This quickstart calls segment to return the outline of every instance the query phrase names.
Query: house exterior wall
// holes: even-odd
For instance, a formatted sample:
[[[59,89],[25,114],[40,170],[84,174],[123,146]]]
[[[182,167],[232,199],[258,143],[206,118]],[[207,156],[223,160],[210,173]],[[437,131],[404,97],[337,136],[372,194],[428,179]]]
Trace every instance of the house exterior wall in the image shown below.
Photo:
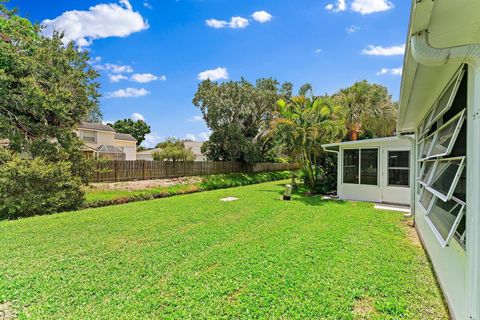
[[[98,131],[82,129],[78,129],[73,131],[81,138],[84,144],[90,147],[95,149],[102,145],[110,145],[122,148],[126,156],[125,159],[128,160],[137,160],[136,153],[136,141],[123,140],[115,139],[115,133],[106,131]],[[95,143],[86,141],[83,141],[83,133],[84,131],[92,132],[96,132],[97,139]]]
[[[473,68],[468,67],[467,114],[467,146],[466,150],[467,166],[466,226],[467,242],[466,249],[453,238],[447,246],[443,246],[434,232],[434,227],[427,216],[427,212],[420,204],[420,184],[415,183],[414,201],[415,205],[415,225],[424,246],[427,251],[452,315],[454,319],[480,319],[479,305],[480,301],[479,292],[480,288],[479,277],[480,270],[479,255],[479,207],[479,169],[480,152],[479,148],[480,126],[476,112],[475,105],[480,105],[480,76],[475,77]],[[415,165],[415,178],[419,175],[421,168]],[[417,131],[415,145],[420,144]],[[415,124],[419,127],[422,119]],[[418,158],[418,151],[417,147],[415,158]]]
[[[349,145],[344,145],[340,144],[338,159],[338,172],[337,191],[340,199],[361,201],[384,202],[397,204],[410,205],[411,201],[411,188],[413,181],[413,172],[412,168],[414,164],[411,148],[412,143],[410,138],[404,137],[405,138],[392,139],[385,141],[374,141],[365,140],[365,142],[361,142]],[[345,150],[352,149],[378,148],[378,181],[377,185],[352,184],[343,182],[343,154]],[[388,165],[387,160],[388,151],[410,151],[410,187],[396,187],[388,185],[388,180],[387,169]]]

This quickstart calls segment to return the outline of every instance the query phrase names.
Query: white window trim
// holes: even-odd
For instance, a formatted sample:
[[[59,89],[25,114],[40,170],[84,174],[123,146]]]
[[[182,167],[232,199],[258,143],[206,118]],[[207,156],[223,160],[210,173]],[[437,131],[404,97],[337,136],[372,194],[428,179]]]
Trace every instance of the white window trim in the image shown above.
[[[379,170],[380,162],[379,147],[359,147],[355,148],[351,147],[349,148],[343,148],[342,155],[342,184],[351,185],[357,185],[375,187],[379,187],[379,183],[380,177]],[[361,181],[361,154],[363,153],[360,151],[365,149],[369,150],[374,149],[378,150],[377,151],[377,183],[376,185],[366,184],[362,184]],[[358,168],[358,183],[356,183],[344,182],[344,175],[345,161],[344,154],[346,150],[357,150],[359,151]]]
[[[454,158],[450,158],[440,159],[435,161],[434,167],[430,176],[428,184],[423,184],[425,183],[420,182],[425,188],[440,199],[445,202],[451,199],[462,173],[465,166],[465,157],[456,157]],[[448,193],[445,195],[435,189],[431,186],[432,180],[435,175],[438,165],[438,163],[443,162],[458,161],[456,160],[461,160],[459,167],[453,180]]]
[[[465,120],[465,115],[466,109],[464,108],[461,112],[456,115],[436,130],[434,140],[430,149],[427,159],[436,158],[444,156],[450,154],[454,146],[462,127]],[[433,147],[437,142],[439,136],[439,132],[446,127],[455,122],[458,121],[451,139],[446,151],[440,154],[432,155]]]
[[[453,78],[445,88],[444,90],[437,100],[434,108],[431,108],[431,110],[428,121],[427,120],[425,128],[429,127],[445,114],[451,107],[456,96],[465,72],[462,65],[462,67]],[[454,87],[451,93],[448,101],[443,110],[434,117],[435,112],[439,106],[439,102],[443,97],[453,83],[454,81]]]
[[[465,205],[461,204],[454,200],[453,201],[457,202],[457,206],[454,207],[450,212],[454,210],[460,205],[460,210],[448,234],[446,239],[444,239],[434,224],[431,220],[429,216],[434,205],[436,201],[442,200],[434,196],[430,204],[428,212],[426,214],[426,220],[433,232],[435,236],[440,243],[443,248],[447,247],[454,236],[461,221],[465,213]],[[461,236],[464,237],[465,235]]]
[[[410,150],[403,150],[389,149],[391,150],[387,150],[387,173],[386,171],[387,179],[387,186],[390,187],[409,188],[412,182],[410,180],[410,169],[411,171],[410,164],[411,154]],[[407,152],[408,154],[408,167],[390,167],[389,164],[389,156],[390,152]],[[390,170],[404,170],[408,171],[409,175],[408,176],[408,184],[406,185],[394,185],[389,183],[390,174]]]

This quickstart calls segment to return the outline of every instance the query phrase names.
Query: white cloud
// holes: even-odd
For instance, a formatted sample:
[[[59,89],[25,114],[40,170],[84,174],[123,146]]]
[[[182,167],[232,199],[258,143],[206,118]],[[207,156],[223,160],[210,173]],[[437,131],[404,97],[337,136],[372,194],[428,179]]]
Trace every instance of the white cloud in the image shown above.
[[[41,24],[45,28],[43,32],[46,36],[51,36],[55,30],[64,32],[66,41],[74,40],[79,47],[91,45],[93,40],[111,37],[126,37],[133,33],[141,31],[149,28],[148,24],[138,12],[134,12],[130,3],[126,0],[120,0],[120,3],[98,4],[91,7],[86,11],[77,10],[67,11],[53,19],[46,19]]]
[[[202,116],[198,115],[194,116],[193,117],[188,119],[189,122],[193,122],[202,121],[203,117],[202,119]]]
[[[153,9],[153,7],[148,1],[144,1],[146,2],[143,2],[143,6],[148,9]]]
[[[143,88],[138,89],[134,88],[127,88],[125,89],[120,89],[106,94],[106,98],[128,98],[141,97],[150,94],[150,92]]]
[[[187,140],[198,141],[206,141],[210,138],[208,137],[212,134],[209,132],[202,132],[197,135],[191,133],[187,133],[185,136],[185,137]]]
[[[336,13],[344,11],[347,9],[346,1],[344,0],[336,0],[338,1],[334,4],[335,3],[330,3],[325,6],[325,9],[332,12]]]
[[[352,4],[351,5],[351,9],[356,12],[358,12],[363,15],[368,14],[385,11],[392,9],[394,6],[392,2],[387,0],[353,0]]]
[[[260,23],[263,23],[271,21],[273,17],[271,14],[265,11],[257,11],[252,14],[252,18],[256,21]]]
[[[401,44],[403,45],[400,45],[388,47],[377,46],[369,45],[366,49],[362,50],[362,53],[366,55],[381,56],[386,56],[403,55],[405,51],[405,44]]]
[[[206,25],[210,27],[217,28],[217,29],[226,27],[228,24],[228,22],[223,20],[211,19],[209,19],[205,21]]]
[[[249,23],[248,19],[241,17],[237,16],[230,18],[232,19],[228,22],[223,20],[211,19],[206,20],[205,22],[207,26],[212,27],[218,29],[227,27],[232,29],[245,28],[249,25]]]
[[[401,76],[402,74],[402,67],[397,67],[399,68],[382,68],[378,73],[377,71],[377,75],[388,75]]]
[[[153,81],[160,80],[165,81],[167,77],[163,76],[157,76],[150,73],[146,73],[140,74],[141,73],[136,73],[131,76],[130,80],[135,82],[142,83],[147,83]]]
[[[113,73],[129,73],[133,72],[133,68],[131,66],[125,65],[119,65],[108,63],[104,64],[100,64],[94,66],[98,70],[102,70],[109,71]]]
[[[145,135],[145,139],[142,143],[141,145],[147,148],[154,148],[159,142],[163,141],[163,137],[159,136],[156,132],[155,132]]]
[[[208,79],[213,81],[221,79],[228,79],[228,73],[227,68],[219,67],[218,68],[204,71],[198,74],[198,80],[206,80]]]
[[[211,134],[211,132],[203,132],[199,134],[199,139],[200,141],[204,141],[208,140]]]
[[[195,135],[190,133],[187,133],[189,134],[185,134],[187,135],[185,136],[187,140],[197,141],[195,140],[197,140]]]
[[[102,124],[105,125],[110,124],[108,123],[112,123],[112,125],[115,121],[106,120],[102,120]]]
[[[318,48],[315,50],[315,54],[316,53],[318,54],[322,52],[322,49]]]
[[[356,25],[352,25],[350,26],[346,28],[345,27],[346,32],[352,34],[350,33],[354,33],[360,30],[361,28],[358,26]]]
[[[129,78],[127,77],[122,74],[115,74],[117,75],[113,74],[115,75],[109,75],[109,77],[110,81],[116,83],[122,80],[125,80]]]
[[[145,121],[145,119],[143,115],[139,113],[133,113],[130,118],[135,121],[140,121],[138,120]]]

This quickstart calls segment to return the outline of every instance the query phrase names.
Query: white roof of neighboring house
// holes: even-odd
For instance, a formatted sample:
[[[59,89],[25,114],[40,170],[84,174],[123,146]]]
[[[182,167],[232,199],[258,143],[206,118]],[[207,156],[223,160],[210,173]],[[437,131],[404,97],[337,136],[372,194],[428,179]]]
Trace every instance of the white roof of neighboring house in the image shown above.
[[[120,154],[122,154],[125,152],[120,148],[115,146],[109,145],[101,145],[95,150],[100,153]]]
[[[115,131],[111,126],[102,124],[101,123],[97,123],[81,122],[79,126],[78,127],[79,129],[83,129],[96,131],[100,131],[115,132]]]
[[[412,45],[410,40],[412,36],[423,31],[428,31],[428,42],[431,47],[438,48],[447,48],[456,46],[480,43],[480,0],[462,0],[448,1],[443,0],[439,1],[413,1],[411,18],[406,43],[406,51],[404,59],[400,99],[400,104],[397,132],[411,132],[422,119],[459,68],[462,61],[453,62],[437,66],[428,66],[418,63],[412,55]]]
[[[201,149],[201,148],[204,143],[203,141],[184,141],[184,144],[186,148],[191,148],[191,149],[194,154],[202,154]]]
[[[156,152],[158,152],[161,150],[158,148],[153,148],[155,149],[151,149],[137,152],[137,155],[147,155],[152,154]]]
[[[117,140],[136,141],[135,142],[137,141],[134,137],[129,134],[121,133],[115,133],[114,139],[115,138]]]

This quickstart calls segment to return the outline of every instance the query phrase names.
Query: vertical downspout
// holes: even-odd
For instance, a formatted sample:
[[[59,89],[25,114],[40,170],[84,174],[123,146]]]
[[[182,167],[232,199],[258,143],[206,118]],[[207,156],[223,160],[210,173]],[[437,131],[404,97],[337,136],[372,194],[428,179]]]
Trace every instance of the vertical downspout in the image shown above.
[[[432,66],[444,65],[451,62],[462,63],[467,63],[469,67],[468,78],[467,131],[467,209],[466,222],[467,246],[466,250],[467,254],[467,297],[470,297],[466,304],[470,320],[480,320],[480,196],[480,146],[478,142],[480,135],[480,44],[459,46],[450,48],[440,49],[431,47],[428,42],[428,31],[423,31],[411,36],[411,51],[415,60],[421,64]]]
[[[417,168],[415,164],[410,170],[409,176],[410,182],[410,213],[403,216],[407,219],[414,218],[415,214],[415,205],[416,185],[415,180]],[[397,133],[397,137],[401,139],[405,139],[409,140],[411,144],[410,147],[411,152],[409,161],[410,167],[412,164],[412,162],[415,162],[416,156],[416,149],[415,138],[409,135],[402,135],[399,133]]]

